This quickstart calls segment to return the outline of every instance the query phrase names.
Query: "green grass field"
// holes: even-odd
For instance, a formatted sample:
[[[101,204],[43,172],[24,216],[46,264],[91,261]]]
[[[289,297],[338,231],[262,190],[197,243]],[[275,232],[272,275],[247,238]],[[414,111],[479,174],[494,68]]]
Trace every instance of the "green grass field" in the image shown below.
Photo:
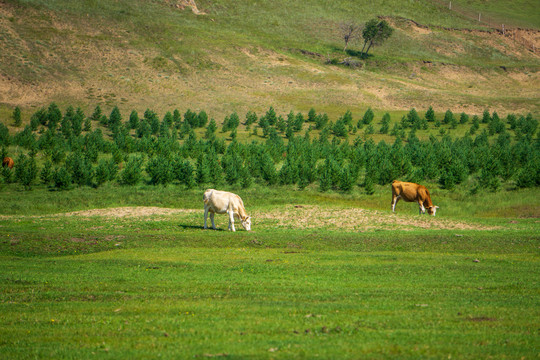
[[[118,186],[119,177],[96,188],[71,184],[69,191],[57,191],[37,178],[28,192],[22,184],[0,179],[0,359],[452,359],[537,359],[540,355],[540,188],[518,189],[517,176],[506,178],[497,192],[478,188],[478,171],[448,191],[435,182],[426,183],[439,210],[436,217],[419,216],[417,204],[399,202],[396,213],[390,212],[391,187],[375,185],[373,196],[356,180],[351,192],[320,191],[316,181],[301,191],[294,186],[269,186],[256,177],[250,187],[223,186],[242,196],[253,223],[252,231],[227,232],[227,216],[216,216],[217,231],[203,229],[202,184],[188,190],[177,182],[167,186],[150,186],[146,162],[144,179],[133,186]],[[452,2],[461,12],[450,12],[445,1],[412,0],[360,1],[340,0],[270,1],[195,0],[203,16],[176,7],[180,0],[118,0],[114,1],[6,0],[0,4],[0,119],[11,135],[21,132],[36,110],[55,102],[63,112],[69,104],[89,116],[98,104],[106,116],[118,105],[125,124],[131,111],[153,110],[162,118],[167,111],[203,110],[218,123],[217,136],[231,144],[231,134],[221,131],[223,119],[235,111],[243,122],[248,110],[263,115],[271,106],[285,118],[290,111],[306,113],[312,108],[335,121],[350,109],[354,126],[369,107],[374,109],[373,134],[367,134],[367,126],[349,131],[347,141],[372,139],[393,144],[397,136],[380,133],[382,114],[391,113],[390,129],[414,107],[422,117],[431,105],[440,121],[448,108],[457,116],[497,112],[503,120],[509,113],[540,115],[538,37],[540,22],[537,1],[459,0]],[[380,15],[395,29],[392,37],[361,59],[362,41],[352,42],[346,54],[340,26],[352,20],[360,24]],[[420,140],[463,137],[471,127],[471,119],[465,124],[435,126],[416,132]],[[254,127],[239,126],[239,142],[268,141]],[[477,13],[508,25],[506,36],[474,20]],[[18,161],[20,153],[29,154],[29,147],[11,141],[4,151]],[[40,148],[35,159],[40,170],[51,156],[50,149]],[[112,139],[111,130],[94,120],[91,128],[103,130],[106,142]],[[15,128],[12,115],[16,106],[22,108],[22,125]],[[352,56],[360,61],[357,68],[334,64]],[[507,129],[512,141],[518,141],[522,130]],[[72,139],[61,140],[69,155]],[[194,131],[200,139],[207,129],[199,128]],[[317,139],[321,130],[313,130],[308,136]],[[539,140],[531,130],[531,144]],[[100,160],[115,155],[99,153]],[[305,124],[299,137],[313,124]],[[482,123],[476,135],[488,128]],[[35,135],[45,133],[42,124]]]
[[[253,219],[253,231],[227,232],[226,216],[216,216],[217,231],[203,230],[202,189],[188,191],[175,187],[108,187],[55,192],[38,189],[25,193],[10,185],[0,195],[3,206],[0,216],[0,351],[5,359],[54,358],[197,358],[268,359],[449,358],[470,359],[537,358],[539,345],[540,283],[537,189],[468,196],[456,192],[433,191],[433,201],[442,206],[436,218],[417,215],[417,205],[399,202],[396,215],[390,212],[389,188],[377,187],[375,195],[322,193],[315,190],[293,191],[287,188],[267,188],[237,189]]]

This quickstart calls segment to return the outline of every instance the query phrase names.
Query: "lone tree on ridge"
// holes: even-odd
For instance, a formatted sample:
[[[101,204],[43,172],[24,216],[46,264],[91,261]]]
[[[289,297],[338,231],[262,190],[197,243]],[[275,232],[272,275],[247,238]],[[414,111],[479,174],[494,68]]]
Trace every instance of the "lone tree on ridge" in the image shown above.
[[[372,45],[380,45],[391,36],[393,32],[393,28],[384,20],[379,21],[376,19],[372,19],[367,22],[362,32],[362,36],[364,39],[364,45],[362,49],[362,54],[367,45],[367,49],[365,52],[366,57]]]

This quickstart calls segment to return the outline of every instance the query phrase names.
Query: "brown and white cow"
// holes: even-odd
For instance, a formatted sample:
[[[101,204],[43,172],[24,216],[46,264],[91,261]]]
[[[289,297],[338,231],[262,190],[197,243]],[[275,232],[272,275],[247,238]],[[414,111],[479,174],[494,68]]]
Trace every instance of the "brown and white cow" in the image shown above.
[[[425,186],[414,183],[398,181],[399,180],[394,180],[392,184],[392,211],[395,212],[395,207],[399,199],[402,199],[407,202],[417,202],[419,206],[419,214],[424,214],[427,208],[428,214],[435,216],[438,206],[434,206],[431,200],[429,192]]]
[[[207,219],[209,212],[213,230],[217,229],[214,222],[214,217],[215,213],[222,214],[227,213],[229,216],[229,230],[235,231],[234,222],[234,217],[240,219],[241,223],[245,230],[250,231],[251,229],[251,217],[247,215],[242,199],[237,195],[229,192],[212,189],[207,189],[203,195],[204,207],[204,229],[207,229]]]
[[[2,162],[2,167],[7,167],[11,169],[13,168],[14,164],[14,162],[12,158],[8,157],[4,157],[3,161]]]

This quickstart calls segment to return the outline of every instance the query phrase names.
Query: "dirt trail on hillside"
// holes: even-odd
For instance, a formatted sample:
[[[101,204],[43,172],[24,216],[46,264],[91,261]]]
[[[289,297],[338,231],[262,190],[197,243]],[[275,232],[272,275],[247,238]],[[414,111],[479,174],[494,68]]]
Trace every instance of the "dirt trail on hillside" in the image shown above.
[[[269,228],[316,229],[355,231],[396,230],[404,231],[417,229],[472,230],[493,230],[499,227],[489,227],[477,224],[447,219],[442,217],[420,216],[408,209],[396,214],[386,211],[369,210],[358,208],[330,208],[311,205],[287,205],[270,211],[264,210],[247,211],[252,216],[254,227]],[[174,218],[181,222],[189,221],[193,223],[193,213],[200,213],[199,226],[203,221],[203,209],[179,209],[141,206],[139,207],[124,207],[87,210],[47,215],[31,216],[0,216],[0,220],[20,220],[24,218],[47,219],[57,219],[63,217],[78,217],[84,219],[98,217],[115,221],[120,218],[126,220],[143,221],[162,221],[168,218]],[[219,215],[215,218],[217,223],[222,225],[227,222],[226,215]]]

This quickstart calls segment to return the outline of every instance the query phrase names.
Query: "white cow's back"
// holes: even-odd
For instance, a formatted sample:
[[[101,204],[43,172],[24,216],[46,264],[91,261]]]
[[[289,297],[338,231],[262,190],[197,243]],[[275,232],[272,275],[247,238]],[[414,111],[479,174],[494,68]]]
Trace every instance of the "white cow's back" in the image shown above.
[[[228,209],[234,210],[238,209],[239,205],[243,205],[242,201],[238,196],[234,194],[229,192],[212,189],[205,190],[203,197],[204,203],[208,206],[210,211],[220,214],[226,213]]]

